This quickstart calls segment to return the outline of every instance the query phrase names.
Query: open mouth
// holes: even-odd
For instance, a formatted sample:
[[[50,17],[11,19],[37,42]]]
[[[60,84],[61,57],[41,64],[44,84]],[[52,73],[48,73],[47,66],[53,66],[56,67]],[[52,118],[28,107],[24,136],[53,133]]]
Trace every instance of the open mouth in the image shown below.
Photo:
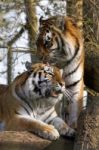
[[[51,96],[57,98],[59,94],[60,93],[53,90],[52,92],[51,90]]]
[[[57,92],[54,88],[53,90],[47,89],[45,93],[45,96],[48,97],[52,97],[57,98],[58,97],[60,93],[62,93],[59,89]]]

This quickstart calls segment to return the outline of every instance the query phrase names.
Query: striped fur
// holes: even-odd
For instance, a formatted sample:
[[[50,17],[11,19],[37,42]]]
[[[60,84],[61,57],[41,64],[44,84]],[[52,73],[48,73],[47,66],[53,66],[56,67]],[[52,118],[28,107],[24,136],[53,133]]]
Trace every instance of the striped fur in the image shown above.
[[[72,96],[72,100],[74,102],[70,104],[68,110],[68,115],[65,116],[66,120],[71,127],[76,128],[77,126],[77,121],[80,111],[81,113],[83,102],[83,82],[84,62],[84,57],[83,42],[81,34],[79,30],[76,25],[71,18],[63,16],[54,16],[56,17],[52,17],[45,20],[40,20],[40,26],[39,33],[37,41],[37,54],[43,61],[47,61],[54,65],[58,66],[59,68],[63,69],[63,78],[65,79],[65,83],[66,87],[68,90],[73,92]]]
[[[65,84],[61,76],[61,73],[59,69],[48,64],[37,63],[29,67],[28,66],[29,70],[26,71],[21,74],[15,78],[11,85],[0,85],[0,130],[18,130],[25,131],[23,130],[31,131],[44,138],[51,140],[56,140],[59,136],[60,135],[64,135],[71,136],[74,134],[74,130],[73,130],[60,118],[58,116],[55,109],[55,105],[62,99],[63,94],[65,90]]]

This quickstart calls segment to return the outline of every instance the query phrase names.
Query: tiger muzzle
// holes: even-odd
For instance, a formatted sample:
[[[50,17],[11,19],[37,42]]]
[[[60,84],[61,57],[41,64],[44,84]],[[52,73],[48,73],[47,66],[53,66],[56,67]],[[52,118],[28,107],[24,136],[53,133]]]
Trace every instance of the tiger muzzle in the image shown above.
[[[50,89],[46,89],[45,94],[46,97],[58,97],[59,94],[62,93],[61,90]]]

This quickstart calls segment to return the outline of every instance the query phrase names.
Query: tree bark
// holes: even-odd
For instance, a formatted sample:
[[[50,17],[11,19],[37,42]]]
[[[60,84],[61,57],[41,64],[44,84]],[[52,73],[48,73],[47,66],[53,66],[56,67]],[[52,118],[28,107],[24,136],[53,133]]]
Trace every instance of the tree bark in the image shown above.
[[[90,96],[89,95],[88,102],[87,110],[82,113],[81,113],[78,123],[78,128],[77,132],[78,134],[75,142],[74,149],[75,150],[99,150],[99,97],[94,97]]]

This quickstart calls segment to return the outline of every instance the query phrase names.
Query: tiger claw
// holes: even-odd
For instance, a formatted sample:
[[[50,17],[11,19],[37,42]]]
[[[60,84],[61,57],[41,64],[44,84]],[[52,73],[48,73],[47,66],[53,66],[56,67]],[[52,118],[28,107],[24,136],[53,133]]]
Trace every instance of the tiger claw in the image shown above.
[[[76,131],[74,129],[70,128],[69,128],[67,133],[65,135],[67,138],[74,139],[76,135]]]

